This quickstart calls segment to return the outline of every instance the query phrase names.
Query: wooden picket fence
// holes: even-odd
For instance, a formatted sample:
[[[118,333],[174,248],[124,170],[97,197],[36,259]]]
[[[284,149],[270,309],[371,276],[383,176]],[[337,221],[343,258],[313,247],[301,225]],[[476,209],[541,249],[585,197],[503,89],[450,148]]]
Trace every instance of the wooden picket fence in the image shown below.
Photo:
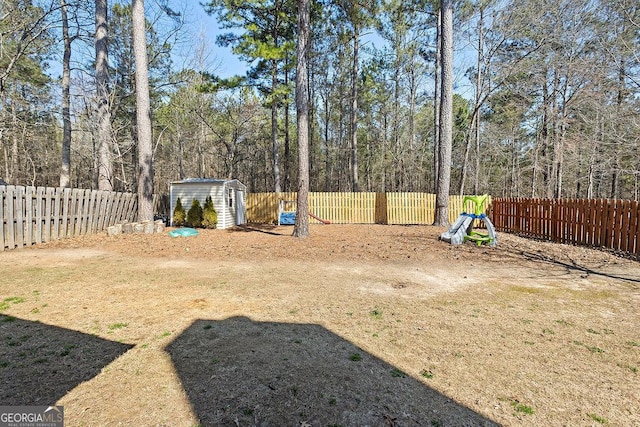
[[[403,224],[430,225],[434,221],[436,201],[436,195],[428,193],[384,193],[362,192],[357,193],[319,192],[310,192],[309,197],[309,210],[316,216],[335,224]],[[279,193],[247,193],[247,221],[257,223],[277,223],[277,218],[280,201],[287,201],[285,210],[295,210],[296,192],[281,192]],[[463,206],[464,196],[449,196],[449,219],[452,224],[463,211],[473,211],[473,205]],[[320,223],[316,219],[310,218],[310,223]],[[489,207],[490,199],[485,204],[485,208]]]
[[[134,221],[137,216],[137,198],[135,194],[82,189],[40,187],[0,186],[0,251],[28,246],[63,238],[99,232],[115,224]],[[488,198],[485,204],[496,230],[555,242],[606,248],[640,256],[640,202],[628,200],[543,199],[501,198],[492,200]],[[312,192],[309,196],[310,212],[322,219],[335,224],[406,224],[429,225],[434,221],[436,195],[428,193],[338,193]],[[248,222],[263,223],[276,223],[280,201],[287,201],[286,210],[295,210],[296,192],[278,193],[248,193],[246,202]],[[464,196],[449,196],[449,219],[452,224],[462,212],[472,212],[474,208],[468,203],[464,206]],[[155,211],[161,208],[163,198],[154,196]],[[310,222],[320,223],[311,217]]]
[[[0,186],[0,251],[18,248],[68,237],[94,233],[101,231],[114,224],[133,221],[137,215],[137,199],[136,194],[93,190],[63,188],[41,187]]]
[[[528,237],[562,243],[605,248],[628,253],[640,258],[640,202],[628,200],[584,199],[544,199],[500,198],[493,201],[491,216],[497,230],[516,234]]]

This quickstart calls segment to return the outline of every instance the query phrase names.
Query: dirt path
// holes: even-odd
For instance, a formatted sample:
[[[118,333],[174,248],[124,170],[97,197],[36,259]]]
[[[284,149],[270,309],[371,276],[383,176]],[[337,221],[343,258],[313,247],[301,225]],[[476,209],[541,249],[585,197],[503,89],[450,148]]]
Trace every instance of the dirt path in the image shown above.
[[[343,425],[631,425],[640,424],[636,408],[640,397],[640,265],[603,252],[529,241],[501,234],[499,248],[453,247],[437,240],[440,230],[432,227],[344,226],[313,226],[311,238],[298,240],[288,237],[292,229],[264,227],[230,231],[205,231],[195,238],[171,238],[166,235],[91,236],[45,244],[37,248],[1,253],[0,300],[5,302],[0,319],[0,401],[4,404],[64,404],[68,426],[156,425],[179,426],[211,425],[312,426]]]

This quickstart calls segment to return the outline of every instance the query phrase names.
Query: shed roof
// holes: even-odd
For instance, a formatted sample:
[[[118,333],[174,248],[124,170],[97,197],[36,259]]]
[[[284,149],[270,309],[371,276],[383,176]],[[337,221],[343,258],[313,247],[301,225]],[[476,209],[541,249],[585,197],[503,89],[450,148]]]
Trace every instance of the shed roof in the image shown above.
[[[223,184],[229,182],[237,182],[243,185],[239,180],[235,179],[226,179],[204,178],[188,178],[176,181],[172,181],[171,184],[191,184],[189,183],[198,184],[205,184],[209,183],[214,184]]]

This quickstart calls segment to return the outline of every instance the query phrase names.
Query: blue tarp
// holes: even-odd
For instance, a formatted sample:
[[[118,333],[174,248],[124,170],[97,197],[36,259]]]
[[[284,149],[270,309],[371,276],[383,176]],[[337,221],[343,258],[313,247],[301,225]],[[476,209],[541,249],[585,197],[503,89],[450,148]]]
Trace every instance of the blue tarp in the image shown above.
[[[280,225],[295,225],[296,213],[294,212],[281,212],[280,215],[279,221]]]
[[[173,230],[168,233],[171,237],[184,237],[195,236],[199,234],[199,233],[196,229],[190,228],[178,228],[180,229]]]

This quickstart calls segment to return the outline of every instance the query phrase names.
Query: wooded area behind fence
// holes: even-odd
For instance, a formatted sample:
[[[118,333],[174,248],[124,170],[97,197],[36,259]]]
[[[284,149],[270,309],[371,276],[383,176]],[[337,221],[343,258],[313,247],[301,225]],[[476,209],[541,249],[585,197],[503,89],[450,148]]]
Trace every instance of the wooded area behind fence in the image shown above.
[[[493,200],[491,218],[497,230],[517,234],[522,236],[569,244],[599,247],[630,253],[640,257],[640,202],[628,200],[582,199],[540,199],[500,198]]]
[[[103,230],[114,224],[133,221],[137,215],[137,194],[92,190],[44,187],[0,186],[0,250],[19,248],[62,238],[94,233]]]
[[[436,195],[428,193],[382,193],[364,192],[360,193],[312,192],[309,195],[309,209],[311,213],[320,218],[336,224],[403,224],[429,225],[434,222]],[[296,192],[282,192],[280,193],[253,193],[247,194],[247,221],[258,223],[277,223],[280,200],[289,201],[284,210],[291,211],[295,210]],[[474,212],[474,207],[468,201],[467,206],[463,206],[464,196],[449,196],[449,219],[452,224],[463,211]],[[311,224],[320,222],[310,217]],[[485,203],[485,209],[489,206],[490,198]]]

